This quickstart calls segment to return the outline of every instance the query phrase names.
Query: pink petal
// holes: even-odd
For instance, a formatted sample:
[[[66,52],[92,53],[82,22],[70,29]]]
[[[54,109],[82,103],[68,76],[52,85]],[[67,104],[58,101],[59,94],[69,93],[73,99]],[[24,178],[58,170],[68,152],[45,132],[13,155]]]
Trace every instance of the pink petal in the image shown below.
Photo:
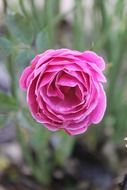
[[[65,128],[64,128],[69,134],[73,136],[74,135],[76,135],[84,133],[87,129],[89,125],[89,119],[87,116],[87,118],[82,121],[83,122],[75,123],[70,123],[70,125],[69,125]]]
[[[91,118],[92,122],[95,124],[99,123],[102,119],[104,115],[106,108],[106,104],[107,100],[106,99],[106,95],[102,85],[100,85],[101,89],[100,90],[100,97],[98,101],[98,103],[96,107],[92,113]]]
[[[29,76],[32,72],[33,71],[31,67],[32,66],[29,66],[25,68],[20,78],[19,83],[20,87],[24,90],[26,90],[28,86],[27,85],[27,80]]]
[[[98,56],[95,52],[91,51],[85,51],[83,54],[84,60],[92,63],[97,65],[100,70],[104,70],[105,68],[105,64],[104,59],[100,56]]]

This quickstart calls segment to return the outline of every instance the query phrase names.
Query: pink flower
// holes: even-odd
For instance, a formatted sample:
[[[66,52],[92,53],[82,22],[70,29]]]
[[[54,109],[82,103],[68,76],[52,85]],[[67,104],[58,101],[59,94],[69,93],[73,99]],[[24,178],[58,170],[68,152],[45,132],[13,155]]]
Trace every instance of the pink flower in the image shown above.
[[[44,124],[45,127],[52,131],[56,131],[60,129],[64,129],[68,133],[71,135],[75,135],[79,134],[84,133],[91,124],[96,124],[100,122],[103,118],[106,107],[106,96],[102,84],[106,79],[102,72],[105,68],[105,63],[102,57],[91,51],[80,52],[78,51],[66,49],[59,49],[57,50],[48,50],[43,53],[36,56],[31,62],[30,66],[27,67],[23,72],[20,79],[20,87],[27,91],[27,103],[32,115],[37,122]]]

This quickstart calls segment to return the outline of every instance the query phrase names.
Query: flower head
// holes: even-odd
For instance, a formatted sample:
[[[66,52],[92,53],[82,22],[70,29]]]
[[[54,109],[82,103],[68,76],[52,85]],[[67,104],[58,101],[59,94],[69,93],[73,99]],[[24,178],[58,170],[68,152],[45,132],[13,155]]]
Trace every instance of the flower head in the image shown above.
[[[103,74],[103,70],[105,69],[105,63],[102,57],[91,51],[80,52],[74,50],[64,49],[52,50],[53,49],[45,51],[44,53],[38,55],[32,60],[30,65],[26,67],[21,76],[20,81],[20,87],[27,91],[27,103],[32,115],[37,122],[41,123],[51,131],[56,131],[60,129],[64,129],[68,134],[75,135],[84,133],[91,124],[96,124],[100,122],[103,118],[106,107],[106,97],[105,92],[102,85],[103,82],[106,82],[106,78]]]

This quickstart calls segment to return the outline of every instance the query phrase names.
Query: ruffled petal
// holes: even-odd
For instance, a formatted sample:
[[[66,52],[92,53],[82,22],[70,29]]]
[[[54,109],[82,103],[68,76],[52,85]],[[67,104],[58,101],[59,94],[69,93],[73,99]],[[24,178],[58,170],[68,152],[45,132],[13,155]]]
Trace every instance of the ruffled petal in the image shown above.
[[[83,56],[84,60],[92,63],[97,65],[97,66],[100,70],[104,70],[105,68],[105,62],[103,58],[95,53],[96,52],[90,51],[85,51],[82,56]]]
[[[101,84],[100,85],[100,95],[97,106],[96,107],[92,113],[91,118],[92,123],[96,124],[100,122],[102,119],[104,115],[106,108],[107,100],[106,99],[106,95],[104,90]]]
[[[29,66],[25,68],[20,78],[19,82],[20,88],[23,88],[21,89],[26,90],[28,86],[27,84],[27,80],[29,76],[30,76],[33,71],[31,67],[32,66]]]

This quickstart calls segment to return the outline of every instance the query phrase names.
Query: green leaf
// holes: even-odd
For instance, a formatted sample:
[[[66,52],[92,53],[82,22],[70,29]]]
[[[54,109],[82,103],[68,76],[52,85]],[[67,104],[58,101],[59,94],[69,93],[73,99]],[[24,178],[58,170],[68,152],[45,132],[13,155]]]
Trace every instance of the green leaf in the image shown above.
[[[31,119],[32,118],[30,114],[28,109],[26,108],[22,108],[22,110],[20,110],[17,114],[17,120],[19,124],[20,122],[20,127],[22,127],[28,129],[30,131],[32,131],[34,127],[34,122],[31,122],[35,120]]]
[[[55,162],[58,164],[63,165],[67,162],[66,161],[72,152],[73,147],[74,145],[75,139],[74,137],[70,137],[69,135],[62,131],[58,132],[56,136],[53,137],[56,138],[56,143],[54,145],[55,150],[54,154],[55,158]],[[64,147],[64,149],[61,149],[61,147]]]
[[[43,31],[42,31],[38,33],[36,39],[35,44],[38,52],[40,53],[49,48],[49,41],[47,33]]]
[[[50,136],[51,136],[51,133],[44,127],[35,123],[36,127],[36,129],[34,129],[34,131],[31,136],[31,140],[33,145],[36,149],[37,150],[45,150],[48,145]],[[43,142],[42,140],[43,138]]]
[[[19,51],[16,56],[15,61],[15,62],[18,67],[19,68],[23,69],[24,67],[28,65],[28,63],[32,60],[35,55],[34,54],[31,50],[27,50],[23,49],[25,50],[19,50]]]
[[[0,112],[3,112],[1,113],[5,112],[16,111],[17,109],[17,105],[16,101],[13,97],[6,94],[2,92],[0,92]]]
[[[32,157],[26,142],[25,141],[24,137],[19,130],[18,134],[18,137],[20,141],[21,146],[23,151],[24,157],[26,159],[27,163],[31,168],[32,173],[35,178],[41,183],[45,184],[49,184],[50,180],[51,167],[51,163],[49,163],[50,153],[48,147],[51,134],[47,129],[43,127],[34,120],[31,116],[28,110],[28,109],[25,108],[22,110],[23,111],[18,113],[18,117],[17,118],[19,123],[21,127],[27,127],[28,130],[29,128],[31,132],[29,137],[30,137],[29,141],[31,145],[34,150],[36,157],[35,161],[34,159],[33,161],[33,157]],[[21,128],[17,129],[20,130],[20,129]],[[32,132],[31,130],[32,128]],[[43,155],[42,153],[43,151]]]
[[[6,38],[5,37],[1,37],[0,40],[0,52],[2,56],[6,56],[10,55],[12,47],[12,45],[10,41]]]
[[[31,44],[33,41],[33,35],[34,35],[32,23],[26,19],[24,18],[26,17],[19,15],[21,14],[13,14],[15,15],[10,14],[6,16],[6,24],[8,28],[8,29],[14,38],[18,38],[16,39],[22,42],[27,44]]]

